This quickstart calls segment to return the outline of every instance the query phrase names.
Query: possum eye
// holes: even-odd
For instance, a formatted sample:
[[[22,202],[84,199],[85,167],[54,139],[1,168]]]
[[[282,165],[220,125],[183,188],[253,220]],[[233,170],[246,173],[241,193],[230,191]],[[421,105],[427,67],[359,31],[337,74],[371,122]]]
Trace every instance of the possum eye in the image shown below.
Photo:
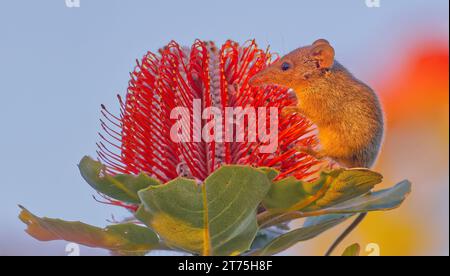
[[[283,64],[282,62],[281,69],[282,71],[286,71],[290,69],[291,68],[291,64],[287,63],[289,62],[284,62]]]

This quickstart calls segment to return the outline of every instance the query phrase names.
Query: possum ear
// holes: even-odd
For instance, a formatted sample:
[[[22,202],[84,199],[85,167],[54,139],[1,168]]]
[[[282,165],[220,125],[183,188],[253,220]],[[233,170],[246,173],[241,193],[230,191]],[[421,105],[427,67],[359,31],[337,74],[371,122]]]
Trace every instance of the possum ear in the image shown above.
[[[328,44],[329,46],[329,42],[325,39],[319,39],[315,41],[312,45],[316,46],[317,45],[324,44]]]
[[[327,69],[332,67],[334,62],[335,52],[333,47],[327,41],[323,39],[320,39],[315,42],[312,44],[310,54],[313,59],[317,61],[318,67],[322,69]]]

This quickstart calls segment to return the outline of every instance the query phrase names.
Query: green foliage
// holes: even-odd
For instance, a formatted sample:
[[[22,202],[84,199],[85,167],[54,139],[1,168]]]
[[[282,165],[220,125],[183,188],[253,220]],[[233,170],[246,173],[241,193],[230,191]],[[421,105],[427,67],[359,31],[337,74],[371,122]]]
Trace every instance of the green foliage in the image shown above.
[[[260,249],[255,251],[252,255],[260,256],[264,256],[273,255],[281,252],[285,250],[299,242],[308,240],[313,238],[317,236],[327,230],[341,223],[347,219],[350,215],[331,215],[327,216],[317,217],[320,218],[315,220],[304,224],[302,228],[296,229],[281,235],[272,240],[269,244]]]
[[[393,209],[398,207],[405,199],[411,191],[411,184],[408,180],[404,180],[393,187],[386,189],[374,192],[367,193],[363,196],[354,198],[349,200],[318,211],[315,213],[324,214],[333,214],[356,213],[361,213],[375,211],[384,211]]]
[[[301,210],[315,210],[334,205],[347,200],[367,193],[377,184],[381,183],[382,179],[381,175],[366,169],[351,169],[347,170],[341,169],[328,172],[322,172],[317,180],[311,183],[299,180],[293,177],[291,177],[275,182],[272,186],[263,202],[264,207],[271,212],[285,212]]]
[[[361,248],[359,244],[358,243],[354,243],[345,249],[342,255],[343,256],[359,256],[360,254]]]
[[[106,173],[105,168],[101,163],[93,160],[89,156],[83,157],[78,166],[82,176],[90,186],[99,192],[113,199],[133,204],[140,204],[140,201],[137,192],[150,186],[159,185],[162,183],[142,173],[137,176],[120,174],[119,175],[111,176]]]
[[[265,174],[258,170],[249,167],[233,166],[226,166],[221,168],[205,180],[204,184],[200,186],[195,181],[179,178],[164,185],[156,186],[138,192],[147,213],[145,223],[154,229],[167,244],[193,253],[207,255],[237,255],[248,250],[258,230],[256,215],[257,208],[267,192],[271,184]]]
[[[19,217],[28,227],[26,231],[29,235],[41,241],[64,240],[91,247],[97,247],[107,249],[119,255],[143,255],[159,246],[159,240],[156,234],[151,229],[130,223],[113,225],[102,229],[79,222],[69,222],[57,219],[44,218],[40,218],[34,215],[22,206],[19,206],[22,210]]]
[[[317,180],[312,182],[301,181],[291,177],[276,181],[278,172],[270,168],[254,168],[246,166],[223,166],[212,174],[202,183],[186,178],[178,178],[164,184],[144,174],[134,175],[108,175],[103,164],[84,156],[79,165],[81,176],[97,191],[113,199],[138,206],[137,212],[133,214],[144,226],[128,223],[113,225],[102,229],[79,222],[68,222],[57,219],[41,218],[34,215],[22,207],[20,218],[27,226],[27,232],[40,241],[65,240],[93,247],[105,248],[118,255],[142,255],[152,250],[179,250],[198,255],[272,255],[277,254],[300,242],[314,238],[358,213],[393,209],[399,206],[410,192],[412,184],[405,180],[391,188],[374,192],[371,191],[382,179],[381,174],[365,169],[340,169],[321,173]],[[307,218],[301,228],[290,230],[287,224],[297,218]],[[359,251],[357,245],[353,245],[345,250],[344,255],[356,255]]]

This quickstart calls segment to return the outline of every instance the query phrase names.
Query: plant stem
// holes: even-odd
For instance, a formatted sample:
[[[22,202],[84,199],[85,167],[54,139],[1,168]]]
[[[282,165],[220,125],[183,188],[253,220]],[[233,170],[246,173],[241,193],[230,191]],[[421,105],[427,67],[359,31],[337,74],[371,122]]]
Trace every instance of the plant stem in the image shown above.
[[[337,247],[353,230],[363,221],[367,214],[367,212],[365,213],[361,213],[350,225],[333,243],[330,248],[329,248],[325,254],[325,256],[330,256]]]

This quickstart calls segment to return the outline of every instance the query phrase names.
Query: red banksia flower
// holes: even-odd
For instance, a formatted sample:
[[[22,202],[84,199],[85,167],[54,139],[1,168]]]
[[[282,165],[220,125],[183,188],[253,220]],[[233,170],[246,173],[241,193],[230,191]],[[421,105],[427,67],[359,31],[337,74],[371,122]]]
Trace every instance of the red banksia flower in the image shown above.
[[[276,107],[280,113],[283,107],[296,104],[287,89],[273,86],[262,88],[248,86],[249,79],[273,61],[273,54],[260,49],[253,40],[243,45],[228,40],[219,50],[212,42],[197,41],[190,47],[182,47],[173,41],[156,54],[148,52],[137,65],[132,73],[125,101],[119,96],[120,108],[120,116],[114,116],[102,105],[102,113],[106,119],[100,121],[105,135],[100,134],[102,141],[98,143],[98,158],[106,165],[108,174],[136,174],[143,172],[165,183],[179,176],[189,176],[202,181],[215,170],[224,164],[232,164],[249,165],[257,167],[272,167],[278,169],[281,173],[278,178],[292,176],[303,180],[315,172],[314,167],[318,162],[313,158],[294,149],[294,145],[315,146],[316,140],[312,132],[311,123],[299,115],[285,117],[279,116],[278,135],[278,147],[274,153],[261,153],[258,149],[262,142],[251,142],[246,139],[242,142],[174,142],[170,135],[170,128],[175,122],[170,116],[172,109],[180,106],[189,108],[192,121],[192,102],[200,99],[202,108],[217,107],[223,111],[227,107]],[[203,126],[208,120],[201,120]]]

